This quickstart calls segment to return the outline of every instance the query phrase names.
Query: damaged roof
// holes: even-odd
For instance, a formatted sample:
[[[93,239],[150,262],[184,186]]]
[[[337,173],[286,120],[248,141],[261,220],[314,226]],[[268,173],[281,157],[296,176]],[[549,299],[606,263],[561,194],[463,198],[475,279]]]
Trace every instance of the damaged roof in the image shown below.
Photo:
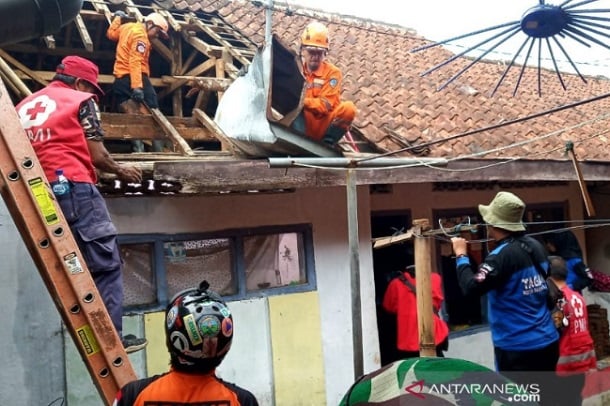
[[[454,55],[440,46],[416,53],[410,51],[430,42],[408,28],[274,2],[272,32],[296,51],[303,28],[314,18],[329,26],[331,46],[329,60],[339,66],[344,72],[344,97],[355,102],[358,112],[352,133],[357,140],[363,140],[378,153],[407,158],[441,158],[447,162],[447,171],[432,171],[426,166],[389,168],[382,171],[364,168],[358,172],[358,184],[442,182],[551,182],[576,180],[576,173],[565,148],[572,144],[586,181],[610,181],[610,150],[607,146],[610,81],[603,77],[588,77],[585,84],[577,75],[562,74],[565,90],[553,71],[541,70],[542,95],[538,94],[538,68],[527,68],[513,97],[520,68],[513,68],[492,98],[491,92],[506,68],[506,61],[480,61],[442,90],[437,89],[471,61],[463,57],[425,76],[420,74]],[[274,190],[346,184],[344,173],[316,168],[281,170],[260,159],[245,159],[233,151],[213,121],[218,99],[254,56],[257,48],[264,44],[266,12],[262,2],[215,0],[161,0],[149,1],[115,0],[103,2],[84,0],[80,18],[53,36],[3,47],[0,54],[17,75],[10,92],[22,97],[25,84],[33,91],[45,85],[54,75],[55,68],[64,55],[77,54],[95,61],[100,67],[100,83],[107,93],[101,106],[107,142],[128,146],[128,139],[157,139],[176,134],[188,142],[193,151],[168,151],[161,153],[122,153],[112,150],[115,159],[142,167],[149,183],[140,187],[158,193],[208,193]],[[116,9],[125,9],[140,16],[157,9],[168,17],[172,28],[168,42],[155,40],[151,60],[151,81],[158,91],[160,107],[166,117],[156,117],[116,113],[111,91],[115,44],[104,38],[109,20]],[[141,193],[110,182],[106,193]],[[0,71],[10,78],[3,65]]]
[[[572,141],[579,160],[610,161],[607,130],[610,99],[601,96],[610,93],[610,81],[603,77],[586,77],[586,84],[576,74],[562,74],[566,89],[562,87],[555,71],[541,70],[542,96],[538,94],[538,68],[526,68],[515,96],[513,94],[521,67],[513,67],[494,96],[490,95],[510,61],[480,61],[441,91],[436,90],[472,60],[462,58],[422,78],[421,73],[453,56],[448,50],[438,47],[414,53],[410,50],[429,42],[411,29],[358,18],[328,13],[317,10],[296,7],[287,3],[274,2],[272,31],[296,49],[302,29],[314,18],[329,26],[331,45],[328,59],[341,68],[344,74],[344,97],[355,102],[358,112],[354,125],[357,131],[384,151],[405,150],[398,155],[440,157],[474,156],[484,159],[513,158],[543,160],[565,159],[565,144]],[[265,32],[265,9],[260,2],[219,0],[215,1],[174,0],[172,6],[178,10],[215,12],[257,44],[263,44]],[[528,116],[556,109],[560,111],[531,119],[461,137],[460,134],[523,119]],[[599,98],[594,102],[579,104],[591,98]],[[562,110],[558,108],[571,104],[575,106]],[[172,1],[163,1],[166,6]],[[412,148],[424,144],[423,148]]]

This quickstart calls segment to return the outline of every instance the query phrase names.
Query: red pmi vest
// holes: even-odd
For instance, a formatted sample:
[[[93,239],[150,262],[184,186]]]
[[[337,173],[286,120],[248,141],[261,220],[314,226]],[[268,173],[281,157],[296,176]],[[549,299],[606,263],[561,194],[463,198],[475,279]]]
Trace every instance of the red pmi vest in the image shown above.
[[[581,295],[566,286],[562,289],[567,303],[564,307],[564,312],[569,321],[569,325],[562,331],[560,339],[560,354],[556,369],[557,375],[568,375],[576,373],[581,373],[596,369],[596,357],[594,347],[594,342],[590,334],[588,326],[588,315],[585,300]]]
[[[54,81],[46,87],[22,100],[16,107],[19,116],[23,127],[34,149],[47,178],[51,182],[55,180],[55,170],[61,168],[68,179],[75,182],[83,182],[95,184],[97,180],[95,169],[90,156],[86,138],[78,118],[80,105],[85,101],[93,97],[93,94],[78,91],[59,81]]]

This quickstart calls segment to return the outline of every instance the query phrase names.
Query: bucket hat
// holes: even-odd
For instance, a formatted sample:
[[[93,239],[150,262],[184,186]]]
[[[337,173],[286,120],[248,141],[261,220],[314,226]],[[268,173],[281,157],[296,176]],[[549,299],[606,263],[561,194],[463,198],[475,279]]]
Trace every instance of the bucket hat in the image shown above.
[[[513,232],[524,231],[525,227],[522,221],[525,208],[524,202],[515,195],[509,192],[502,191],[497,193],[489,205],[479,205],[478,208],[481,215],[486,223],[494,227]]]
[[[87,59],[77,56],[66,56],[58,66],[56,70],[57,73],[81,79],[86,81],[96,88],[100,95],[105,95],[98,83],[98,78],[99,70],[96,64]]]

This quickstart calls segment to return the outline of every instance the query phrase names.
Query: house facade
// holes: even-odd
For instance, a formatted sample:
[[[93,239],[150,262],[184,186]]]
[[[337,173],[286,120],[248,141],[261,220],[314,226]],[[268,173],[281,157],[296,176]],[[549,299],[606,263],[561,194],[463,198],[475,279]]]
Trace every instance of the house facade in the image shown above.
[[[408,48],[426,41],[408,30],[306,10],[291,16],[282,5],[273,12],[279,28],[295,42],[303,26],[312,18],[322,19],[335,33],[331,55],[346,72],[345,93],[360,108],[353,135],[370,153],[394,152],[402,158],[447,158],[446,165],[397,165],[348,168],[326,165],[272,168],[268,160],[234,157],[210,129],[200,114],[213,115],[213,99],[221,95],[224,78],[248,63],[254,43],[260,43],[264,10],[248,2],[176,2],[168,11],[177,21],[170,44],[156,44],[152,78],[173,124],[192,145],[214,143],[214,149],[186,158],[173,153],[154,155],[114,154],[118,160],[142,166],[150,181],[178,183],[182,188],[161,193],[133,192],[116,194],[106,188],[108,209],[119,231],[125,264],[125,331],[147,336],[149,347],[129,357],[140,377],[166,372],[169,361],[163,331],[163,309],[172,295],[205,279],[227,299],[235,320],[235,344],[218,371],[219,375],[252,391],[263,405],[336,405],[357,377],[380,367],[387,349],[388,327],[379,323],[378,307],[389,274],[413,260],[409,241],[375,249],[372,240],[410,229],[415,219],[427,219],[435,229],[460,223],[480,224],[476,205],[489,202],[498,190],[510,190],[526,201],[528,230],[544,232],[562,225],[574,227],[591,267],[609,270],[608,235],[603,219],[609,218],[610,151],[607,147],[605,112],[609,104],[604,98],[581,106],[578,102],[610,90],[610,82],[597,77],[582,86],[574,75],[568,77],[569,93],[554,87],[542,98],[531,88],[518,98],[501,92],[493,99],[483,93],[498,72],[496,64],[486,63],[444,92],[435,92],[443,77],[419,78],[418,72],[446,55],[446,50],[422,60],[408,54]],[[0,331],[6,361],[0,368],[0,404],[43,404],[98,405],[102,403],[21,240],[7,207],[0,203],[0,254],[3,259],[0,294],[6,328]],[[58,55],[77,52],[96,60],[101,68],[103,86],[110,86],[112,50],[107,42],[94,43],[96,52],[71,46],[75,39],[65,30],[58,34],[59,51],[28,43],[8,46],[5,50],[32,70],[14,69],[32,89],[42,84],[31,77],[51,79]],[[455,328],[447,355],[493,367],[484,303],[469,303],[467,317],[450,306],[450,286],[446,285],[445,317]],[[109,101],[103,117],[111,139],[164,136],[148,119],[137,120],[113,115]],[[449,284],[453,265],[447,236],[435,236],[431,263]],[[213,76],[214,90],[197,96],[195,102],[177,88],[202,72],[206,80]],[[83,18],[100,39],[107,22],[98,2],[85,2]],[[572,161],[563,154],[567,141],[574,141],[584,184],[597,214],[590,216],[583,202],[583,189]],[[213,25],[246,41],[232,48],[209,27]],[[520,118],[569,103],[574,107],[516,123]],[[483,242],[471,244],[473,256],[483,257],[486,247]],[[182,67],[168,50],[179,48],[183,44]],[[151,2],[122,2],[144,12]],[[231,61],[211,74],[201,66],[221,66],[220,61]],[[352,290],[353,275],[359,275],[360,292]],[[349,196],[350,178],[356,184],[357,196]],[[356,239],[357,264],[350,240]],[[356,215],[357,231],[348,219]],[[544,72],[545,81],[553,77],[553,72]],[[598,396],[589,404],[604,404]],[[510,127],[495,124],[514,121]],[[472,233],[471,240],[485,240]],[[203,37],[212,47],[202,46]]]

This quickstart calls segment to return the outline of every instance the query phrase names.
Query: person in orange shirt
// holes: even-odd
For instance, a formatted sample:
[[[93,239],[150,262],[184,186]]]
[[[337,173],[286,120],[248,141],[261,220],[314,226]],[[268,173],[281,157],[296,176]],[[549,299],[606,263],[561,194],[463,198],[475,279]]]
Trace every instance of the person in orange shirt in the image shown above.
[[[383,307],[386,312],[396,315],[397,332],[396,343],[397,350],[396,354],[399,359],[419,357],[419,338],[417,305],[415,285],[416,285],[415,266],[411,265],[390,282],[383,298]],[[439,273],[431,272],[432,299],[434,312],[434,330],[436,353],[438,357],[443,357],[443,351],[448,350],[448,340],[449,330],[445,321],[440,318],[439,313],[444,298],[442,290],[442,281]]]
[[[258,401],[251,392],[235,384],[227,382],[217,377],[215,371],[231,348],[234,330],[233,319],[230,309],[218,294],[210,290],[207,281],[203,281],[198,288],[184,290],[173,297],[166,309],[164,322],[167,348],[170,355],[170,371],[153,377],[138,379],[125,384],[116,396],[113,406],[178,405],[215,405],[238,406],[258,406]]]
[[[113,89],[117,104],[120,110],[123,103],[131,99],[140,103],[144,103],[151,108],[158,108],[157,94],[149,79],[150,72],[149,61],[151,46],[151,40],[158,37],[167,38],[169,26],[167,20],[161,15],[154,12],[145,17],[144,22],[124,22],[130,18],[123,12],[117,11],[106,33],[109,39],[117,42],[116,56],[113,71],[115,78]],[[134,152],[144,152],[144,147],[142,141],[137,140],[133,142]],[[164,142],[160,140],[153,140],[153,151],[162,151]]]
[[[317,141],[322,141],[330,145],[335,145],[349,129],[356,115],[356,107],[352,101],[341,101],[343,75],[340,69],[325,59],[329,49],[329,39],[327,27],[319,22],[311,22],[304,30],[301,39],[301,46],[300,50],[302,59],[306,90],[302,115],[299,115],[293,124],[294,129]]]

